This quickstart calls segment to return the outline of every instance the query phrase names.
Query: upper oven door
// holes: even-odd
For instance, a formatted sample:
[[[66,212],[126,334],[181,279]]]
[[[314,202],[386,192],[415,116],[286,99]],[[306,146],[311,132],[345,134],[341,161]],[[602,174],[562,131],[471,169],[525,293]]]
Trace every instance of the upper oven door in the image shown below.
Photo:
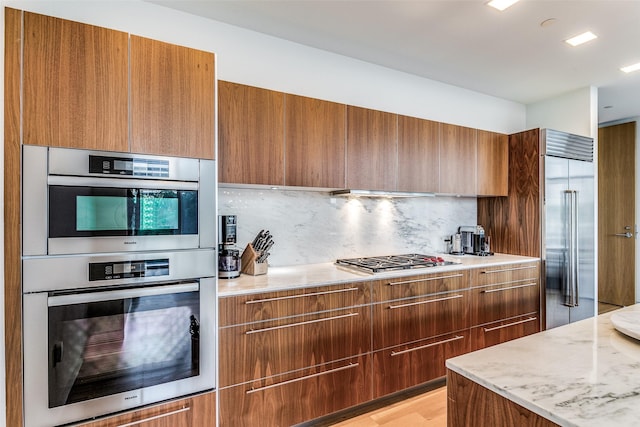
[[[215,221],[207,220],[207,215],[215,211],[215,165],[213,161],[79,150],[28,146],[23,146],[23,255],[53,255],[205,248],[215,248]]]

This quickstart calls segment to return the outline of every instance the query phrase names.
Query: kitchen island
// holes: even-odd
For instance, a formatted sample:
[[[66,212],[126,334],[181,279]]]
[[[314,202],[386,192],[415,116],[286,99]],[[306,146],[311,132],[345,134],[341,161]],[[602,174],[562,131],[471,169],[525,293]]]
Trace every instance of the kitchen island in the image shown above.
[[[553,329],[447,360],[448,408],[448,427],[473,425],[512,426],[637,426],[640,419],[640,341],[630,338],[613,328],[611,314],[633,311],[640,312],[640,303],[610,313]]]

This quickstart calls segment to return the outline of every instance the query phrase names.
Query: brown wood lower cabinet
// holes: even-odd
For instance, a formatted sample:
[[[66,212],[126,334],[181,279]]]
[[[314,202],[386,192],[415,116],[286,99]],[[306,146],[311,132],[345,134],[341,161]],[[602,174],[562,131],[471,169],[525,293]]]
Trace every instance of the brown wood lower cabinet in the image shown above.
[[[446,373],[445,360],[468,352],[470,347],[470,336],[469,331],[465,330],[383,350],[373,352],[373,364],[374,398],[376,398],[427,382],[436,378],[443,377]]]
[[[250,426],[289,426],[316,418],[446,376],[445,360],[459,355],[539,331],[539,301],[538,262],[493,267],[407,276],[317,287],[306,287],[258,294],[229,296],[220,298],[219,358],[219,422],[222,427]]]
[[[556,424],[511,401],[455,372],[448,370],[447,375],[447,427],[475,427],[480,425],[484,426],[501,427],[513,426],[524,427],[554,427]]]
[[[231,427],[269,427],[288,426],[318,417],[371,400],[370,355],[363,355],[358,357],[275,376],[220,390],[220,426]]]
[[[83,424],[77,427],[119,427],[123,426],[132,427],[215,427],[216,423],[215,400],[215,392],[210,392],[158,405],[145,408],[106,418]]]
[[[447,293],[386,302],[373,305],[373,342],[374,349],[379,349],[411,342],[448,333],[454,331],[468,328],[468,319],[467,315],[469,302],[468,291],[456,291]]]
[[[370,307],[362,306],[328,312],[318,313],[257,323],[220,328],[220,386],[223,387],[273,375],[298,370],[330,361],[339,360],[360,354],[370,352]]]
[[[472,328],[471,331],[472,351],[499,344],[508,341],[526,336],[540,331],[539,312],[534,312],[526,315],[508,319]]]

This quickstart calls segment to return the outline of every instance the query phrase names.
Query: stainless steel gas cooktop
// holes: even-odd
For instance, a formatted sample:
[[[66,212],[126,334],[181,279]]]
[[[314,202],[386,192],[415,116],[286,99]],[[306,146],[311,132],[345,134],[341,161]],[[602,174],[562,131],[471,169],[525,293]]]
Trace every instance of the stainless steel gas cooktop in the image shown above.
[[[381,256],[344,259],[338,259],[335,263],[368,272],[375,273],[388,271],[410,269],[431,267],[456,264],[455,262],[447,261],[440,257],[431,255],[415,254],[405,254],[401,255]]]

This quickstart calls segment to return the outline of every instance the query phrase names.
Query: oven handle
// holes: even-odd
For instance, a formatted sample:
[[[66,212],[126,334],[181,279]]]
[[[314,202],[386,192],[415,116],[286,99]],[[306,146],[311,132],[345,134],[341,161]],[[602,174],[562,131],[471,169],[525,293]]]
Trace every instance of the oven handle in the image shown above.
[[[147,287],[99,292],[85,292],[74,294],[48,296],[48,307],[107,301],[131,298],[179,293],[197,291],[199,288],[199,282],[188,282],[172,285]]]
[[[48,185],[87,187],[127,188],[144,189],[198,190],[198,182],[175,181],[140,179],[130,179],[85,177],[50,175],[48,178]]]

